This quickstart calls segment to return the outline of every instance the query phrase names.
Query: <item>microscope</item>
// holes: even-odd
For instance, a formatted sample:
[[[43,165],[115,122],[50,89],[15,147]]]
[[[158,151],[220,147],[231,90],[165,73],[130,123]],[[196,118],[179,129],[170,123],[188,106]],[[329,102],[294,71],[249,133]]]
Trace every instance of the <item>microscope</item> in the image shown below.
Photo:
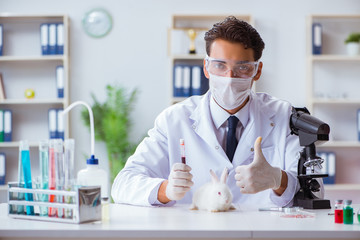
[[[296,194],[294,198],[294,206],[299,206],[308,209],[331,209],[330,200],[320,199],[314,195],[314,192],[318,192],[320,189],[320,183],[314,178],[321,178],[328,177],[328,174],[319,174],[315,173],[315,166],[322,168],[321,164],[325,161],[316,155],[315,141],[328,141],[330,129],[329,125],[310,115],[310,112],[305,108],[294,108],[293,106],[290,118],[290,125],[291,133],[299,136],[300,147],[301,146],[305,147],[299,152],[298,171],[298,177],[300,185],[300,189]]]

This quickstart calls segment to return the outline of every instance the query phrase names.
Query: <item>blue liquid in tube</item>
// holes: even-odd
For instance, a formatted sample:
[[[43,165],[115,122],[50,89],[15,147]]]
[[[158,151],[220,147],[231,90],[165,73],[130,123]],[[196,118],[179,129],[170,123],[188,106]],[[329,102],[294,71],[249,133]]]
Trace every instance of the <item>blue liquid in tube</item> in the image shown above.
[[[30,154],[28,146],[29,145],[25,146],[24,147],[22,151],[21,149],[21,157],[23,169],[24,179],[24,184],[25,188],[32,189],[31,171],[30,158]],[[27,215],[34,215],[34,207],[32,206],[26,206],[26,209]],[[29,193],[26,193],[25,196],[25,200],[28,201],[33,201],[33,195]]]

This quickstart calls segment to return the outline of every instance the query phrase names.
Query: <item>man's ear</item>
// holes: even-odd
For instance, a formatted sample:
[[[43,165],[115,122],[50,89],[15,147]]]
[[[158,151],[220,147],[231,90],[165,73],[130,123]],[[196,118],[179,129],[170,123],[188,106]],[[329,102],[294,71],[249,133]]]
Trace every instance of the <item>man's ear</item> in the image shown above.
[[[261,62],[259,62],[258,70],[256,75],[254,76],[253,81],[257,81],[260,77],[262,72],[263,63]]]
[[[206,68],[206,61],[204,58],[203,63],[203,67],[204,75],[205,75],[208,80],[209,78],[209,74]]]

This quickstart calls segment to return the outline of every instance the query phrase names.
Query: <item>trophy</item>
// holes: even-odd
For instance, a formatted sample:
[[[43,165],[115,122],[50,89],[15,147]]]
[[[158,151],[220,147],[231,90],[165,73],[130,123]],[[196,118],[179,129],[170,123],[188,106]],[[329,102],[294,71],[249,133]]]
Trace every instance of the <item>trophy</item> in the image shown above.
[[[189,54],[196,54],[195,44],[195,40],[197,35],[197,32],[193,29],[189,29],[187,32],[187,34],[190,39],[190,40]]]

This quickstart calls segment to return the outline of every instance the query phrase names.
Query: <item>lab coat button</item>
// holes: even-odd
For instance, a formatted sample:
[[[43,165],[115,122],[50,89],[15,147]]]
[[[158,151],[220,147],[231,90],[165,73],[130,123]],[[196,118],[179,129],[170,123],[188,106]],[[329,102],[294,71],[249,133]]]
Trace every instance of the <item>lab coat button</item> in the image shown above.
[[[273,127],[275,126],[275,123],[271,122],[273,123],[270,123],[270,126]]]
[[[219,146],[215,146],[215,149],[218,150],[219,148]]]
[[[196,129],[196,126],[194,125],[191,127],[194,129]]]
[[[250,152],[254,152],[254,148],[249,149],[252,151]]]

